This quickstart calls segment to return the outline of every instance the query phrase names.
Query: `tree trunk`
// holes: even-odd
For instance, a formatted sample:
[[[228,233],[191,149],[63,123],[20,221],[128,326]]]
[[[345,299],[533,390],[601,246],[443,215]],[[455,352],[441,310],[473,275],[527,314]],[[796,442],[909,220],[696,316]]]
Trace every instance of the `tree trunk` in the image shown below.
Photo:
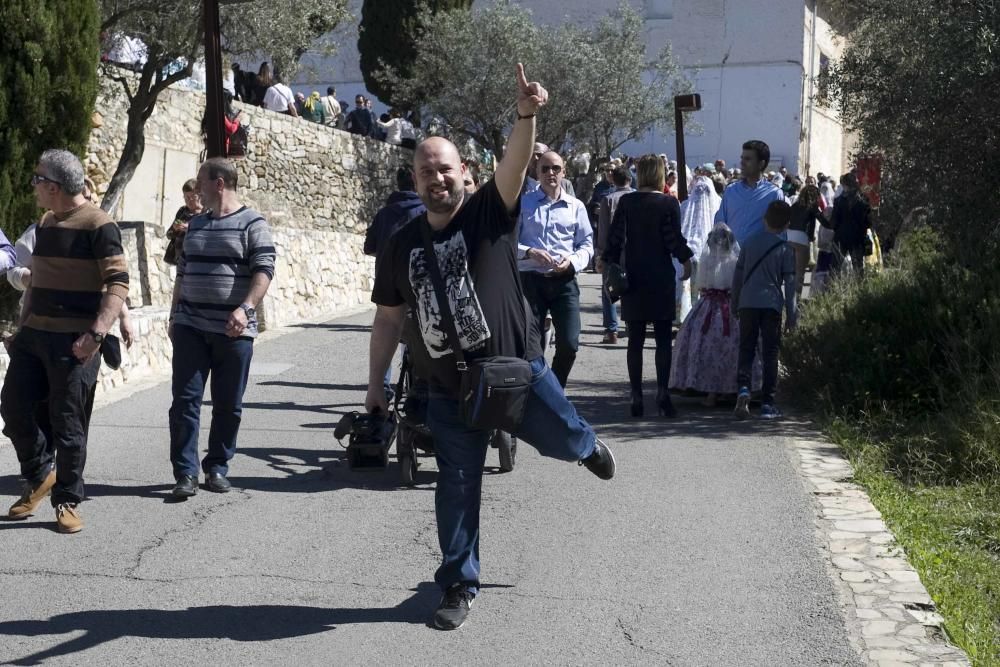
[[[490,131],[492,142],[491,147],[498,162],[502,159],[504,154],[505,138],[503,132],[497,128]]]
[[[101,204],[101,208],[113,217],[120,203],[125,188],[132,178],[143,157],[145,145],[144,129],[146,120],[144,112],[146,105],[139,103],[138,95],[133,101],[129,111],[128,117],[126,141],[116,169]]]
[[[101,204],[101,208],[113,217],[119,206],[125,188],[131,180],[144,155],[145,143],[144,129],[147,121],[153,112],[160,93],[174,83],[190,76],[194,59],[193,54],[187,58],[188,65],[165,78],[161,78],[163,70],[171,61],[164,61],[166,57],[150,58],[144,66],[139,78],[136,90],[129,100],[128,119],[126,131],[126,141],[116,169]]]

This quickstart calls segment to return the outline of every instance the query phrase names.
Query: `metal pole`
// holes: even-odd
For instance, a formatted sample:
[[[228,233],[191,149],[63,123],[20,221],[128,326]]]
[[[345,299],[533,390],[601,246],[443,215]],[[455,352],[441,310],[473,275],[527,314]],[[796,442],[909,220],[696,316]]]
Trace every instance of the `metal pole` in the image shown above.
[[[688,186],[686,178],[686,161],[683,128],[683,112],[678,104],[675,101],[675,130],[676,134],[677,168],[678,200],[682,202],[686,200],[688,196]]]
[[[220,35],[219,0],[203,0],[203,8],[205,49],[206,87],[207,97],[206,101],[207,135],[206,143],[207,157],[225,157],[224,142],[225,133],[222,82],[222,61]]]

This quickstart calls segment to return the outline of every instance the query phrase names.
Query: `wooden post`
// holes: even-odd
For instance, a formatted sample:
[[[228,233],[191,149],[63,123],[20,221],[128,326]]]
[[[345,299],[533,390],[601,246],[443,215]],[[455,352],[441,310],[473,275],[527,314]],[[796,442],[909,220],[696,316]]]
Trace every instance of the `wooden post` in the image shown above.
[[[206,93],[207,137],[206,141],[207,157],[225,157],[224,142],[225,135],[222,78],[222,64],[219,11],[219,0],[203,0],[204,35],[205,41]]]
[[[676,137],[678,200],[684,202],[688,196],[688,190],[686,162],[683,127],[683,112],[701,110],[701,99],[699,94],[675,96],[674,100],[675,114],[675,129]]]

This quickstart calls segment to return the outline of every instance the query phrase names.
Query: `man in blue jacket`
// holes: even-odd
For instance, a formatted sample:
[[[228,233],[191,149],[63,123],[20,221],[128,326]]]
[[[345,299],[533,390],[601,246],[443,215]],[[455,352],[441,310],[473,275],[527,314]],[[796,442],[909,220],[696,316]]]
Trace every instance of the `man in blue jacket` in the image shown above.
[[[397,190],[389,195],[385,206],[378,211],[367,231],[363,249],[365,254],[376,258],[377,263],[389,237],[401,227],[424,212],[426,208],[416,192],[412,173],[407,167],[400,167],[396,174]]]
[[[363,249],[365,254],[376,258],[376,272],[383,251],[392,234],[425,211],[426,207],[415,190],[413,174],[407,167],[400,167],[396,172],[397,190],[389,195],[385,206],[378,211],[367,231]],[[386,373],[384,383],[387,397],[391,397],[393,393],[391,381],[391,364]]]

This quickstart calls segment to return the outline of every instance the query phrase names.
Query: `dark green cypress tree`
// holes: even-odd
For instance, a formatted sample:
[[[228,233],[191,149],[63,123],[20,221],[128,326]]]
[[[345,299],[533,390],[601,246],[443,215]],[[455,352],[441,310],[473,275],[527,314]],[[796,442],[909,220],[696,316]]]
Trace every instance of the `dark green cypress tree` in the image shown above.
[[[359,33],[358,48],[360,55],[360,64],[366,88],[387,104],[406,106],[413,100],[395,100],[391,86],[381,83],[374,75],[381,67],[380,62],[393,67],[404,78],[409,75],[409,65],[415,57],[418,25],[417,16],[422,9],[428,9],[434,13],[459,10],[469,11],[473,0],[364,0]]]
[[[97,70],[99,59],[99,13],[96,0],[3,0],[0,4],[0,100],[0,226],[12,243],[40,214],[29,181],[38,158],[47,148],[65,148],[83,157],[91,129],[91,119],[97,92]]]

